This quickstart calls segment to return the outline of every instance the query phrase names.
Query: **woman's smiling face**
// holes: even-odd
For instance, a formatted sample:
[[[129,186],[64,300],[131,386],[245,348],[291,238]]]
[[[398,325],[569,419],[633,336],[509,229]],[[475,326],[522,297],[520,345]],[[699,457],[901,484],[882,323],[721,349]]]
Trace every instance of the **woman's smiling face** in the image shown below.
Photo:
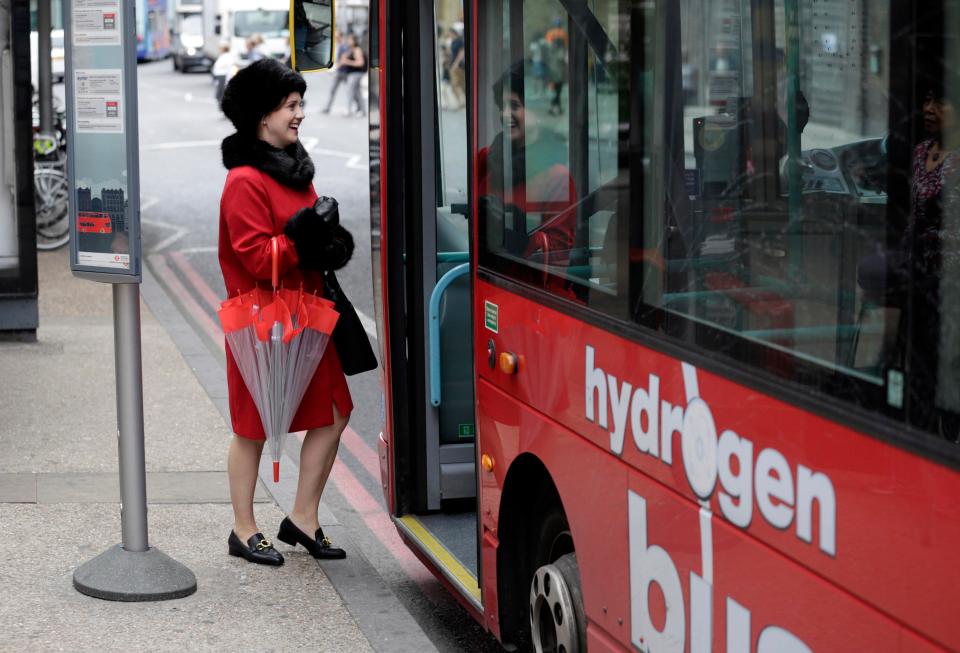
[[[526,119],[526,114],[525,105],[518,94],[511,92],[508,97],[501,111],[501,121],[506,130],[509,134],[510,140],[518,140],[523,139]]]
[[[297,92],[293,92],[286,97],[279,107],[264,117],[259,129],[259,138],[277,148],[282,149],[297,142],[298,138],[299,127],[304,117],[302,96]]]

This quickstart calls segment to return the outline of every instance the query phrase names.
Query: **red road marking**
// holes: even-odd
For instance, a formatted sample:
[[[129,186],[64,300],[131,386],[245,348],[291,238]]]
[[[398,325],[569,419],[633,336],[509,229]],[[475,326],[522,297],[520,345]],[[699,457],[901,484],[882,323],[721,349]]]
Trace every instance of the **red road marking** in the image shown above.
[[[221,299],[210,287],[201,276],[189,262],[183,252],[176,251],[170,254],[172,261],[194,287],[203,300],[211,307],[214,312],[218,311],[220,307]]]
[[[447,593],[439,582],[402,541],[396,528],[380,503],[370,494],[345,463],[337,458],[331,473],[331,478],[339,491],[396,561],[405,574],[415,583],[429,600],[436,605],[443,605],[447,599]],[[225,346],[222,330],[196,301],[170,269],[163,254],[149,256],[152,267],[211,338],[222,350]],[[342,442],[377,483],[380,478],[379,461],[376,453],[349,425],[343,433]],[[216,294],[189,263],[181,251],[170,254],[174,263],[196,290],[203,300],[214,310],[219,309],[220,301]],[[293,434],[302,442],[305,435],[303,431]]]
[[[367,490],[344,462],[338,458],[335,462],[330,477],[339,492],[362,518],[368,528],[378,539],[397,562],[406,575],[417,584],[420,589],[434,605],[442,605],[447,596],[443,587],[416,556],[403,543],[396,528],[382,506]],[[347,440],[354,439],[363,442],[348,426],[344,433]],[[305,430],[294,434],[302,443],[305,436]]]
[[[341,460],[337,459],[331,473],[331,477],[339,492],[344,496],[363,519],[367,527],[379,540],[396,561],[407,576],[416,583],[425,596],[436,605],[442,605],[447,599],[446,590],[402,541],[392,521],[379,503],[371,496],[349,468]]]
[[[223,348],[224,342],[222,329],[196,301],[183,285],[167,264],[166,256],[162,254],[157,254],[147,257],[156,274],[162,278],[164,282],[212,341]]]
[[[221,300],[218,296],[189,262],[183,252],[172,252],[170,256],[173,262],[209,307],[215,312],[219,309]],[[379,482],[380,478],[379,460],[376,452],[354,431],[348,426],[343,435],[342,441],[349,450],[373,479]],[[216,341],[223,347],[223,338],[218,334]]]
[[[351,428],[347,426],[342,436],[342,442],[370,475],[379,483],[380,481],[380,474],[379,459],[377,453]]]

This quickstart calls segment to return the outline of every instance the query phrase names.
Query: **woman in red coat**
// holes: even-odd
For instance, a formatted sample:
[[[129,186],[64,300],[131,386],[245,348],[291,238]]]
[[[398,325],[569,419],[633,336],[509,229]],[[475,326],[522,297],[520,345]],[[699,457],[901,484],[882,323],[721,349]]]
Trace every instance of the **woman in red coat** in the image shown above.
[[[222,142],[223,162],[228,171],[220,206],[219,259],[228,296],[271,285],[271,239],[276,237],[279,244],[279,267],[282,286],[323,294],[323,270],[343,267],[352,253],[352,240],[347,232],[338,226],[339,239],[331,244],[328,227],[313,208],[318,199],[312,184],[315,167],[297,137],[303,117],[302,98],[306,85],[301,75],[272,59],[262,59],[239,71],[226,87],[221,108],[238,131]],[[327,349],[294,418],[290,431],[307,430],[300,454],[300,473],[293,511],[281,523],[278,539],[294,545],[300,543],[316,558],[343,558],[346,552],[330,545],[318,522],[319,501],[336,455],[340,438],[354,405],[334,346]],[[282,565],[283,557],[261,533],[254,518],[253,499],[265,435],[257,410],[228,346],[227,351],[227,377],[232,427],[235,433],[229,448],[228,472],[235,523],[228,542],[229,553],[260,564]]]

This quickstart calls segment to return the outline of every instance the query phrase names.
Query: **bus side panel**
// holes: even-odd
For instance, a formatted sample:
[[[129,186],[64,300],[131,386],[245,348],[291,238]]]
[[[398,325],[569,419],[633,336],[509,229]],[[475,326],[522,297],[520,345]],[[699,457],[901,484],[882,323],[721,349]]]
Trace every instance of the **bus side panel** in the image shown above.
[[[483,380],[478,385],[482,450],[497,461],[493,472],[483,472],[481,482],[485,533],[496,532],[499,494],[511,462],[521,454],[530,453],[544,463],[560,494],[577,552],[586,614],[600,641],[610,638],[624,648],[643,639],[661,644],[650,650],[689,650],[693,637],[703,634],[713,642],[713,650],[758,651],[761,635],[770,651],[801,653],[801,643],[817,651],[900,651],[901,627],[860,601],[670,489],[630,469],[614,457],[516,401]],[[489,590],[496,587],[496,578],[485,577],[485,607],[489,624],[497,609]],[[729,622],[731,642],[744,642],[745,648],[727,647]],[[488,571],[496,555],[484,555]]]
[[[635,644],[643,637],[656,650],[679,637],[690,651],[696,638],[708,635],[715,651],[776,651],[780,653],[801,653],[807,651],[900,651],[901,626],[856,598],[697,505],[639,473],[631,473],[627,514],[620,517],[629,523],[629,542],[617,560],[630,556],[623,569],[630,579],[630,633]]]
[[[479,435],[481,452],[492,457],[496,463],[492,472],[482,471],[480,481],[480,507],[484,532],[496,534],[500,541],[509,534],[498,531],[501,493],[512,463],[520,454],[531,453],[544,464],[558,490],[578,553],[584,600],[587,617],[611,632],[617,632],[619,618],[624,624],[628,622],[627,578],[624,572],[626,528],[627,467],[591,443],[563,429],[481,379],[477,386]],[[498,615],[498,606],[486,589],[496,585],[495,555],[489,560],[484,556],[484,607],[488,614]]]
[[[499,600],[496,574],[497,570],[496,557],[499,543],[495,534],[497,530],[484,528],[481,544],[482,570],[481,586],[485,625],[488,630],[499,640],[502,638],[499,620]]]
[[[960,631],[952,627],[952,608],[960,599],[960,567],[951,564],[960,534],[960,477],[955,471],[679,360],[621,338],[480,280],[476,297],[476,364],[480,377],[561,424],[648,476],[691,500],[706,499],[713,513],[857,596],[948,647],[960,648]],[[497,352],[514,352],[521,361],[518,374],[509,375],[488,367],[487,340],[493,340]],[[689,444],[715,444],[702,462],[684,455],[685,424],[690,424]]]

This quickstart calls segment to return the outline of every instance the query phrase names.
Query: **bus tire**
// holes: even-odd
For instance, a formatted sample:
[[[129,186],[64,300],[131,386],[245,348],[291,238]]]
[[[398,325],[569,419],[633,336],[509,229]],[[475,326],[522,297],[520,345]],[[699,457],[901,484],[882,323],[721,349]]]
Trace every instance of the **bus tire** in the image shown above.
[[[586,652],[586,622],[578,567],[575,553],[567,553],[552,563],[541,566],[535,572],[530,586],[529,611],[532,644],[535,652],[580,653]]]

